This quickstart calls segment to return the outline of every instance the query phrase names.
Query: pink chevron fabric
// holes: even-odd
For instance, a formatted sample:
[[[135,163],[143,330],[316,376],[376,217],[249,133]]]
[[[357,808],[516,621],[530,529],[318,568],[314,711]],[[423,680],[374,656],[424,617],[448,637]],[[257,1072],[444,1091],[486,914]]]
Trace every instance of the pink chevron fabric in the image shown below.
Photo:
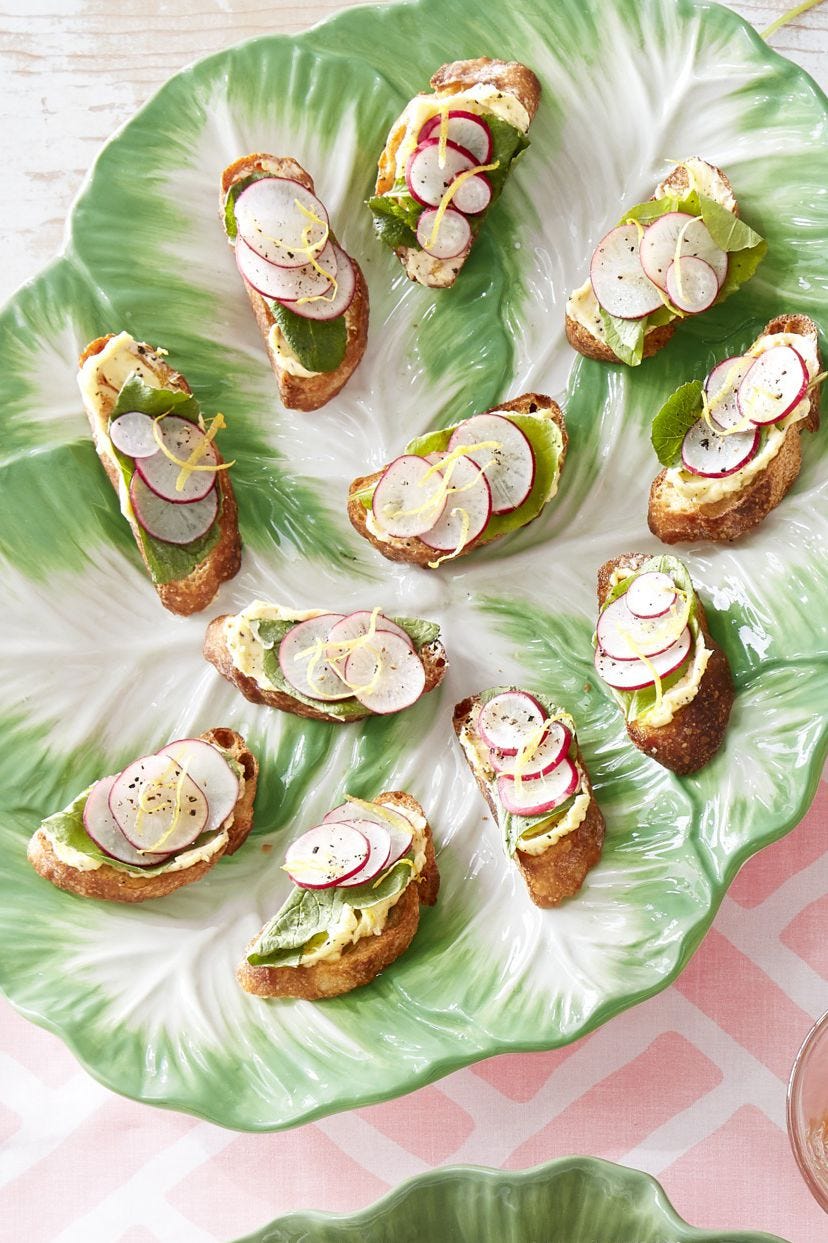
[[[736,879],[704,943],[674,986],[562,1051],[494,1058],[399,1100],[332,1117],[281,1135],[238,1135],[190,1118],[118,1099],[84,1073],[58,1039],[28,1023],[0,1002],[0,1241],[35,1243],[226,1243],[297,1207],[346,1212],[364,1206],[404,1179],[441,1164],[469,1163],[516,1169],[575,1152],[605,1157],[654,1173],[683,1217],[698,1226],[767,1230],[795,1243],[825,1243],[828,1220],[811,1198],[794,1165],[785,1130],[785,1089],[792,1058],[813,1020],[828,1007],[828,785],[823,784],[808,815],[788,837],[752,859]]]

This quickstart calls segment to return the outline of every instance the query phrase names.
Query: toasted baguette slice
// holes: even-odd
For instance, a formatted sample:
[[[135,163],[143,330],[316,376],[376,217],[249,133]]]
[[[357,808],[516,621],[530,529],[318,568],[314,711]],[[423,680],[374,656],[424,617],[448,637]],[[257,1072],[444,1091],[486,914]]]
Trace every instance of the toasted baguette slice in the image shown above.
[[[126,903],[135,903],[163,897],[203,877],[223,855],[234,853],[243,843],[251,830],[258,775],[258,762],[241,736],[231,729],[222,727],[202,732],[201,738],[222,748],[240,765],[244,773],[244,783],[237,803],[227,822],[227,842],[208,859],[199,861],[182,870],[145,877],[131,875],[106,864],[90,871],[76,869],[59,858],[45,833],[39,828],[30,840],[27,853],[29,861],[38,873],[57,887],[77,896]]]
[[[362,271],[354,258],[349,255],[356,275],[356,288],[352,302],[344,314],[347,331],[347,343],[344,356],[339,366],[331,372],[297,375],[286,369],[272,345],[270,335],[275,321],[267,302],[247,281],[243,283],[268,354],[283,404],[290,409],[313,411],[323,406],[339,393],[359,364],[367,344],[369,309],[368,289]],[[223,222],[225,198],[229,188],[254,172],[265,172],[295,181],[315,193],[313,178],[293,158],[254,153],[240,158],[226,168],[222,174],[220,211]],[[330,238],[337,241],[332,231]]]
[[[441,555],[417,537],[380,539],[368,528],[368,511],[359,499],[359,493],[377,483],[383,472],[379,471],[368,476],[358,478],[350,484],[347,507],[349,519],[356,530],[389,560],[420,565],[426,569]],[[506,411],[522,414],[540,413],[554,421],[562,433],[563,447],[558,466],[558,478],[562,472],[567,452],[568,438],[563,414],[556,402],[542,394],[528,393],[510,401],[498,405],[483,413]],[[485,528],[480,535],[465,546],[457,556],[464,556],[480,546],[503,536],[487,536]]]
[[[429,80],[436,99],[444,100],[475,87],[493,87],[504,95],[512,96],[522,106],[531,122],[537,112],[541,95],[541,85],[535,74],[523,64],[483,57],[444,64]],[[446,288],[453,285],[471,250],[471,244],[465,252],[451,259],[441,260],[429,255],[418,247],[397,247],[394,252],[400,260],[408,278],[431,288]],[[394,185],[397,153],[406,133],[407,124],[405,112],[393,125],[379,160],[375,194],[382,195]],[[423,98],[427,92],[416,97]]]
[[[588,872],[600,860],[605,833],[605,821],[594,797],[590,779],[583,757],[579,756],[578,762],[584,773],[586,790],[591,796],[586,816],[576,828],[536,855],[517,850],[514,859],[527,887],[530,898],[535,905],[544,908],[556,906],[579,891]],[[464,748],[464,755],[493,818],[498,823],[498,809],[492,784],[479,766],[472,763]],[[453,713],[453,725],[458,740],[481,702],[478,695],[457,703]]]
[[[435,905],[440,882],[431,829],[426,820],[426,860],[420,875],[406,887],[393,907],[381,932],[364,936],[344,949],[338,958],[322,959],[305,966],[287,967],[254,966],[244,958],[236,971],[237,981],[246,992],[263,997],[279,997],[318,1000],[343,994],[369,983],[409,947],[417,930],[421,905]],[[381,793],[373,801],[390,803],[405,807],[425,818],[425,813],[419,803],[404,791]],[[255,937],[246,948],[248,954],[255,943]]]
[[[697,615],[706,646],[712,653],[694,698],[677,710],[668,724],[658,727],[648,726],[645,721],[626,722],[627,733],[636,747],[665,767],[683,776],[694,773],[708,763],[722,745],[734,699],[734,691],[729,663],[725,654],[712,638],[701,599],[696,595]],[[649,559],[649,554],[629,553],[613,558],[602,565],[598,572],[598,600],[601,607],[611,591],[611,573],[618,567],[633,572]]]
[[[232,615],[224,614],[214,619],[207,628],[203,648],[204,658],[215,667],[220,674],[237,688],[246,699],[252,703],[270,707],[309,719],[326,721],[338,724],[347,724],[375,715],[369,709],[346,720],[305,703],[282,691],[262,687],[251,677],[245,674],[234,664],[225,636],[225,624]],[[424,694],[436,688],[442,680],[448,665],[446,653],[441,640],[418,649],[426,674]]]
[[[701,540],[727,542],[735,540],[763,521],[770,511],[778,505],[798,477],[801,463],[801,432],[816,431],[819,425],[820,389],[816,385],[811,391],[809,413],[787,428],[779,450],[769,463],[743,487],[710,504],[700,504],[689,508],[676,504],[677,498],[669,484],[666,469],[661,471],[651,485],[648,514],[649,528],[657,538],[668,544]],[[819,373],[822,369],[819,348],[818,329],[813,320],[804,315],[783,315],[770,320],[760,336],[789,332],[811,338],[816,352]]]
[[[603,340],[567,314],[565,321],[566,337],[572,347],[582,355],[602,362],[617,363],[621,360]],[[659,186],[651,199],[686,194],[691,188],[690,176],[684,164],[679,164]],[[645,333],[643,357],[647,358],[660,351],[672,337],[680,321],[675,319],[666,324],[658,326]],[[732,186],[724,171],[701,160],[720,180],[732,198]],[[733,198],[733,214],[739,216],[738,205]],[[700,157],[689,157],[696,160]]]
[[[222,583],[237,575],[241,561],[241,546],[236,502],[228,470],[219,470],[216,484],[221,494],[220,536],[216,544],[185,578],[164,583],[152,582],[164,607],[175,614],[188,615],[203,610],[213,599]],[[119,493],[119,470],[108,449],[108,437],[103,429],[115,405],[121,384],[108,384],[105,373],[98,372],[93,404],[86,396],[84,403],[99,458],[115,491]],[[157,380],[157,385],[175,391],[192,392],[184,376],[172,369],[162,355],[144,343],[136,343],[136,350],[140,356],[135,365],[145,381]],[[109,334],[93,340],[80,355],[79,368],[101,353],[115,334]],[[137,522],[130,518],[130,525],[140,553],[152,579]],[[224,460],[216,448],[216,459],[220,464]]]

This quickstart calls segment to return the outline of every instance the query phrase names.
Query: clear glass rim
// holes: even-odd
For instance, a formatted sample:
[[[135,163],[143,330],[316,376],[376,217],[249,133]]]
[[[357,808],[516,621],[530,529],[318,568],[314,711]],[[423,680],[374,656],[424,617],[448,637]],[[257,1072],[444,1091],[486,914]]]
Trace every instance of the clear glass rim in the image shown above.
[[[828,1180],[823,1184],[816,1178],[804,1148],[804,1138],[801,1133],[795,1116],[797,1099],[801,1084],[803,1069],[808,1055],[818,1039],[828,1027],[828,1010],[813,1025],[805,1036],[793,1062],[788,1084],[786,1110],[789,1141],[799,1170],[811,1193],[824,1212],[828,1213]]]

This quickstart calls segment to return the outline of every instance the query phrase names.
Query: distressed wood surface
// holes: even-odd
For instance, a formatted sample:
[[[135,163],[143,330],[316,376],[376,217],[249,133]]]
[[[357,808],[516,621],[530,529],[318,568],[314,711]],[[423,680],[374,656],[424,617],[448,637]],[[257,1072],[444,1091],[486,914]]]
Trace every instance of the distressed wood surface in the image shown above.
[[[0,303],[59,251],[68,209],[101,145],[170,76],[190,62],[239,41],[261,34],[299,31],[348,5],[366,0],[310,0],[302,5],[278,0],[185,0],[175,5],[156,0],[6,0],[0,4],[0,166],[7,170],[0,187]],[[775,48],[806,68],[825,90],[828,86],[828,8],[825,4],[778,31],[771,41]],[[768,3],[741,2],[731,6],[761,30],[789,6],[785,0]]]

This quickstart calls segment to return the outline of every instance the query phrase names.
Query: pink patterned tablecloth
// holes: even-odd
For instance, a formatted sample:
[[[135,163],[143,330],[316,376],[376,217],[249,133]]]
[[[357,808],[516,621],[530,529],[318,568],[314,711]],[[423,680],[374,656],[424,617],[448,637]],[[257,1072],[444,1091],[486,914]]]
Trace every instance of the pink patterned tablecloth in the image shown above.
[[[222,1243],[263,1225],[273,1217],[298,1207],[345,1211],[364,1206],[409,1177],[443,1164],[470,1163],[517,1169],[574,1152],[606,1157],[656,1174],[681,1215],[700,1226],[765,1229],[795,1243],[825,1243],[828,1220],[811,1198],[794,1164],[785,1130],[785,1089],[792,1060],[811,1023],[828,1005],[828,784],[823,783],[808,815],[790,835],[753,858],[739,874],[705,940],[676,985],[565,1049],[550,1053],[499,1056],[395,1101],[328,1118],[288,1133],[240,1136],[191,1118],[150,1108],[114,1096],[87,1076],[56,1037],[33,1027],[0,1002],[0,1241],[35,1243]]]

